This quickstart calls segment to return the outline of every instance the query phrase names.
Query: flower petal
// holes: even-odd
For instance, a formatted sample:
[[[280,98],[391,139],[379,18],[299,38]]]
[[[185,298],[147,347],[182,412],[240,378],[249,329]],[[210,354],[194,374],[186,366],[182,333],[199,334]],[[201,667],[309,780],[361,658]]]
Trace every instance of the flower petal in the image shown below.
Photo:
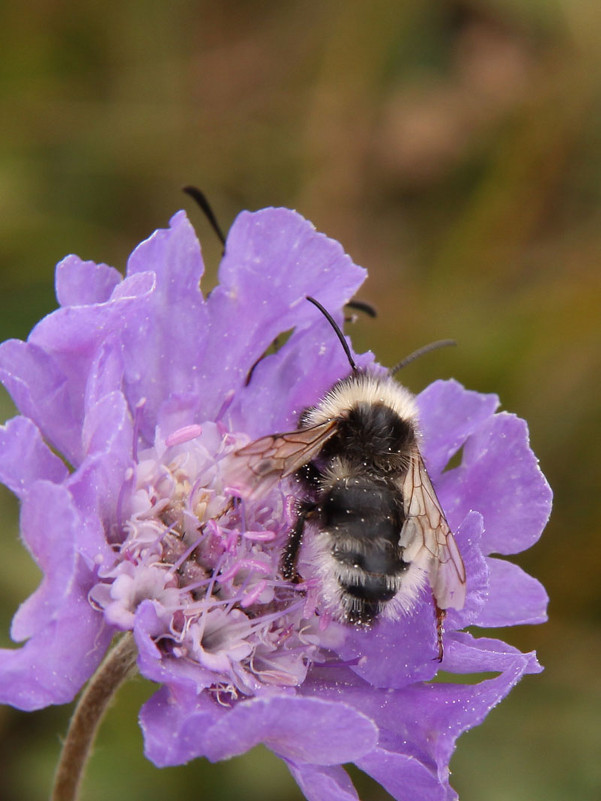
[[[77,414],[70,394],[67,378],[51,356],[38,346],[17,340],[8,340],[0,345],[0,379],[11,396],[15,404],[22,414],[34,421],[39,428],[44,438],[60,450],[71,463],[75,463],[81,454]]]
[[[29,418],[18,416],[7,422],[5,426],[0,426],[0,452],[2,456],[0,463],[0,480],[21,499],[32,483],[40,479],[45,479],[54,483],[60,483],[67,475],[66,466],[45,444],[37,427]]]
[[[207,735],[217,721],[227,713],[226,709],[213,702],[207,695],[197,695],[183,696],[177,701],[166,687],[162,687],[142,707],[139,719],[144,736],[145,756],[158,767],[164,767],[184,764],[195,758],[204,755]]]
[[[44,628],[61,609],[73,588],[72,583],[76,567],[77,557],[74,545],[74,535],[80,522],[66,488],[44,481],[34,483],[24,498],[21,510],[21,531],[23,539],[44,575],[40,586],[21,606],[14,618],[11,633],[15,641],[25,640]]]
[[[257,364],[249,384],[238,391],[228,413],[234,427],[246,432],[252,438],[279,431],[292,430],[298,427],[300,414],[306,408],[315,404],[332,386],[336,381],[349,373],[349,362],[328,321],[318,321],[309,329],[295,331],[285,345],[274,354],[266,357]],[[361,368],[373,363],[373,355],[368,353],[353,357]],[[318,330],[322,334],[316,336]]]
[[[37,424],[43,436],[74,465],[78,465],[82,457],[80,430],[84,415],[85,391],[90,367],[107,335],[114,335],[126,324],[145,315],[145,299],[153,284],[153,276],[147,274],[130,277],[117,286],[110,301],[105,304],[62,308],[47,316],[34,328],[27,343],[11,339],[0,346],[0,377],[21,412]]]
[[[108,647],[113,632],[107,627],[100,627],[100,616],[91,609],[86,597],[74,590],[70,601],[53,621],[19,649],[0,649],[0,702],[28,711],[52,705],[70,702],[98,667]]]
[[[465,730],[479,724],[490,710],[502,699],[524,674],[538,672],[540,668],[533,654],[523,654],[499,641],[488,639],[475,640],[468,634],[452,633],[445,651],[445,669],[456,673],[499,672],[499,676],[472,685],[449,682],[414,683],[401,689],[375,688],[359,679],[344,678],[341,672],[330,678],[324,668],[305,683],[304,692],[312,691],[321,698],[343,697],[346,704],[360,710],[376,724],[379,730],[379,740],[377,748],[356,760],[358,766],[371,775],[398,799],[420,798],[419,794],[412,796],[410,787],[414,786],[424,793],[423,798],[446,798],[452,791],[448,785],[448,764],[457,737]],[[439,787],[445,788],[441,795]]]
[[[537,541],[549,517],[552,493],[530,448],[526,423],[513,415],[501,412],[483,422],[466,442],[461,465],[445,474],[437,489],[449,519],[461,519],[472,508],[483,514],[485,528],[483,547],[485,553],[513,554],[527,548]]]
[[[117,539],[124,518],[129,512],[127,505],[135,476],[133,454],[134,428],[127,402],[120,390],[103,394],[108,387],[107,375],[111,373],[111,359],[100,358],[100,363],[106,367],[105,377],[94,382],[94,388],[88,388],[89,401],[81,434],[84,457],[82,463],[66,482],[81,517],[81,526],[78,537],[78,551],[87,559],[90,566],[110,566],[116,557],[110,545]],[[92,401],[96,393],[102,396],[98,401]],[[100,349],[100,356],[104,356],[104,348]]]
[[[63,306],[89,305],[108,301],[115,287],[123,280],[123,276],[115,268],[102,264],[96,264],[91,261],[85,261],[74,255],[69,255],[59,262],[56,269],[56,293],[59,304]]]
[[[436,627],[434,607],[433,603],[428,603],[424,597],[414,611],[393,622],[384,620],[379,622],[369,631],[350,628],[342,645],[336,649],[340,657],[351,664],[352,670],[375,687],[403,687],[413,682],[433,678],[437,669],[437,664],[434,660],[436,653]]]
[[[239,703],[211,729],[206,755],[213,761],[224,759],[243,753],[258,744],[263,743],[280,756],[295,763],[308,763],[320,765],[334,765],[355,760],[372,749],[377,742],[378,732],[374,724],[366,716],[342,703],[334,703],[314,698],[276,696],[253,699]]]
[[[400,801],[451,801],[457,797],[446,782],[441,782],[435,770],[429,768],[415,757],[379,747],[357,761],[357,765],[375,780],[396,799]]]
[[[490,577],[490,602],[484,606],[475,622],[481,627],[494,627],[541,623],[547,620],[546,608],[548,601],[548,595],[539,581],[529,575],[518,566],[505,560],[489,557],[487,561]]]
[[[467,390],[455,380],[439,380],[432,383],[417,396],[421,429],[423,436],[423,444],[422,451],[432,479],[436,478],[443,470],[449,460],[459,449],[473,432],[494,413],[499,404],[499,398],[493,394],[486,395],[473,391]]]
[[[356,801],[358,796],[349,776],[341,766],[327,766],[307,764],[296,764],[287,760],[288,767],[307,801]]]
[[[152,681],[165,683],[177,698],[184,695],[195,696],[211,685],[216,675],[208,670],[204,670],[195,662],[183,659],[168,658],[160,650],[152,638],[163,633],[164,627],[159,617],[157,606],[151,600],[145,600],[137,608],[135,617],[134,634],[139,653],[138,666],[141,674]],[[185,717],[184,712],[180,712],[181,720]],[[196,755],[205,754],[201,749]]]
[[[122,391],[124,378],[124,367],[121,343],[118,336],[109,334],[98,348],[90,365],[85,387],[84,406],[86,410],[112,392]]]
[[[447,629],[452,630],[477,621],[483,607],[490,603],[489,582],[489,569],[486,559],[482,556],[481,545],[483,530],[483,520],[481,514],[471,511],[455,531],[455,538],[465,566],[467,585],[467,591],[465,604],[462,610],[448,609],[445,621]]]
[[[14,650],[3,650],[0,655],[0,700],[23,709],[39,708],[52,703],[64,703],[71,700],[99,663],[110,639],[110,632],[103,624],[103,617],[91,608],[86,596],[93,577],[77,556],[74,546],[79,520],[66,488],[40,480],[30,488],[23,501],[21,522],[23,535],[36,561],[45,574],[39,587],[20,607],[13,620],[12,635],[15,640],[31,639],[22,647]]]
[[[306,300],[306,296],[315,293],[322,304],[333,312],[339,310],[352,296],[365,277],[365,270],[355,265],[337,242],[315,231],[314,226],[295,212],[285,209],[266,209],[252,214],[244,212],[237,217],[228,235],[225,254],[219,271],[220,283],[207,300],[210,317],[210,336],[200,369],[205,377],[210,376],[214,392],[204,400],[203,411],[206,420],[214,418],[228,392],[242,388],[251,367],[280,334],[293,328],[302,329],[316,324],[323,325],[319,311]],[[242,327],[243,335],[232,335],[232,321]],[[320,342],[328,342],[335,337],[331,330]]]
[[[128,275],[134,277],[152,269],[155,283],[147,308],[138,310],[128,321],[122,336],[128,399],[133,408],[142,398],[145,402],[140,412],[140,428],[147,441],[152,443],[159,407],[170,395],[191,392],[196,394],[200,402],[207,394],[207,380],[213,382],[201,368],[202,353],[206,348],[208,329],[207,310],[199,287],[204,268],[199,242],[184,212],[180,212],[171,219],[169,229],[157,231],[135,249],[128,261]]]

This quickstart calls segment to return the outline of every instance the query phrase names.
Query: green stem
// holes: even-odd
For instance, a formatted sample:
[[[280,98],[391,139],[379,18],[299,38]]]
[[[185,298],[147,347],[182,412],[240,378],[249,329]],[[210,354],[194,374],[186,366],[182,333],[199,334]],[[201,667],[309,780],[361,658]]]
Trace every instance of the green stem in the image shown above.
[[[76,801],[81,781],[98,729],[111,700],[122,683],[135,672],[137,651],[132,633],[127,632],[109,652],[90,681],[80,698],[70,723],[56,772],[51,801]]]

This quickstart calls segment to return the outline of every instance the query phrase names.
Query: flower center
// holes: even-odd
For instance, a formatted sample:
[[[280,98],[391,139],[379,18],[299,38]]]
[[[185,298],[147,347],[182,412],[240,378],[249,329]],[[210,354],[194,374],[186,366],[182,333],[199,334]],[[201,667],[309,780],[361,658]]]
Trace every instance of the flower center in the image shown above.
[[[227,491],[227,466],[231,455],[247,441],[212,422],[185,428],[140,455],[137,470],[137,484],[131,500],[131,513],[124,525],[114,564],[102,572],[90,595],[92,603],[103,612],[108,623],[124,630],[133,629],[138,608],[144,601],[152,604],[157,622],[151,634],[164,660],[183,660],[196,666],[194,674],[199,689],[211,688],[220,701],[258,692],[269,684],[292,686],[301,684],[319,649],[318,620],[314,614],[314,596],[283,580],[279,572],[280,554],[291,526],[294,498],[278,485],[259,501],[248,502]]]

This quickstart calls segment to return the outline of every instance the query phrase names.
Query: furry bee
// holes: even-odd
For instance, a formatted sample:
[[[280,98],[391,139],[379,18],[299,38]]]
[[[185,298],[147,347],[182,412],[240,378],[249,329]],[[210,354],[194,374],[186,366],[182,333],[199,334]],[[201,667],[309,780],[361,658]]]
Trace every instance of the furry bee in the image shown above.
[[[282,556],[282,575],[289,580],[297,580],[297,561],[307,523],[312,529],[312,559],[317,565],[325,608],[339,621],[367,627],[378,617],[393,619],[410,610],[427,581],[431,587],[437,616],[438,654],[442,660],[442,624],[447,608],[461,609],[464,605],[466,576],[463,562],[420,454],[417,409],[413,394],[395,381],[392,375],[414,357],[431,348],[421,349],[382,376],[357,367],[338,324],[316,299],[308,298],[328,319],[345,350],[352,371],[349,376],[336,382],[319,403],[302,413],[297,431],[264,436],[239,450],[236,455],[247,474],[246,484],[250,495],[257,494],[283,478],[295,476],[301,489],[297,518]]]

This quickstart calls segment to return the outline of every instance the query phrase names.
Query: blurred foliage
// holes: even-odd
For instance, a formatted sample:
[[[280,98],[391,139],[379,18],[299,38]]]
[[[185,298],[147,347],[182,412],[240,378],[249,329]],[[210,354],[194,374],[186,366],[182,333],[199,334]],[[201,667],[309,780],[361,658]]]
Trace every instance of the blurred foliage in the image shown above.
[[[557,495],[554,515],[541,543],[517,561],[544,582],[552,597],[548,625],[500,633],[522,649],[537,649],[547,672],[525,680],[485,723],[462,739],[453,762],[454,783],[464,801],[598,800],[601,793],[600,593],[601,545],[595,499],[601,485],[599,404],[601,281],[601,17],[596,0],[323,0],[127,1],[113,4],[34,0],[0,4],[0,272],[0,337],[23,336],[53,305],[53,265],[68,252],[123,268],[129,251],[180,207],[187,207],[202,239],[210,282],[214,282],[221,247],[180,186],[193,182],[205,189],[225,227],[242,207],[293,206],[336,239],[371,273],[362,295],[379,309],[379,319],[358,321],[353,334],[357,348],[371,348],[388,364],[428,341],[452,335],[461,346],[434,354],[408,367],[404,380],[416,391],[436,377],[454,376],[472,389],[499,393],[504,407],[528,419],[534,448]],[[106,798],[153,801],[169,794],[180,799],[300,799],[283,764],[263,749],[215,767],[200,760],[184,768],[160,771],[144,760],[135,711],[152,689],[140,681],[125,687],[105,723],[86,783],[84,801]],[[45,799],[69,709],[50,709],[31,715],[0,709],[0,795],[7,801]],[[14,610],[39,580],[17,538],[16,503],[3,491],[4,551],[0,573],[2,645]],[[387,797],[358,776],[363,801]],[[11,414],[8,399],[1,398],[5,418]]]

